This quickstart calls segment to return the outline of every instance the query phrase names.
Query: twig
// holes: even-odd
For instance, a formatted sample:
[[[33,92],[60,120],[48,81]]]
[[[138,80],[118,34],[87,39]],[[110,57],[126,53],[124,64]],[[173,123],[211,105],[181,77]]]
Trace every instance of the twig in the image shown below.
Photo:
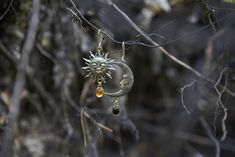
[[[215,157],[220,157],[220,155],[221,149],[220,144],[218,140],[216,138],[212,133],[205,119],[203,119],[205,118],[201,116],[199,119],[204,129],[205,129],[208,136],[212,141],[214,143],[215,147]]]
[[[14,1],[15,0],[11,0],[11,1],[4,13],[0,16],[0,21],[1,21],[10,9],[10,8],[12,5]]]
[[[80,112],[81,118],[80,117],[81,122],[81,126],[83,134],[84,144],[85,148],[87,145],[87,136],[86,129],[84,121],[84,109],[81,109],[81,114]]]
[[[200,2],[201,6],[205,11],[207,15],[207,17],[212,28],[212,29],[216,34],[216,30],[215,23],[213,23],[211,16],[211,14],[215,16],[214,11],[215,11],[212,7],[212,10],[207,4],[208,1],[206,0],[201,0]]]
[[[8,128],[5,132],[4,141],[4,151],[3,149],[4,154],[8,154],[5,156],[12,156],[11,153],[13,153],[11,149],[12,149],[13,135],[13,128],[14,124],[17,119],[20,112],[20,104],[21,94],[25,85],[25,79],[26,69],[28,65],[29,61],[29,58],[34,44],[36,33],[38,28],[40,9],[40,0],[33,0],[33,6],[32,15],[29,22],[29,25],[25,42],[22,48],[22,55],[19,64],[17,72],[15,84],[13,90],[12,98],[10,104],[8,123]]]
[[[0,48],[2,51],[2,53],[4,56],[6,58],[12,63],[16,65],[17,63],[17,59],[12,55],[11,54],[2,42],[1,40],[0,42]]]
[[[215,89],[218,95],[217,104],[220,105],[223,109],[227,109],[226,108],[223,104],[221,98],[222,94],[224,93],[226,88],[226,84],[225,85],[221,91],[219,91],[218,86],[223,76],[223,73],[231,68],[227,67],[225,67],[221,72],[219,77],[217,81],[214,86]],[[226,80],[224,81],[226,82]]]
[[[116,40],[109,35],[103,31],[99,29],[99,28],[94,25],[83,16],[80,10],[76,7],[75,3],[71,0],[70,1],[78,14],[80,15],[78,16],[71,8],[67,8],[73,15],[74,16],[78,18],[80,22],[80,18],[90,25],[93,30],[97,32],[100,30],[100,33],[104,34],[105,36],[114,42],[118,44],[122,44],[123,42],[124,41],[120,41]],[[145,44],[140,42],[132,41],[125,41],[125,44],[128,45],[143,45],[151,47],[151,45]]]
[[[169,44],[190,36],[198,32],[211,26],[212,25],[208,24],[196,30],[184,35],[172,40],[165,42],[158,46],[141,42],[140,43],[138,39],[135,41],[124,41],[125,45],[139,45],[152,48],[156,48],[167,45]],[[66,8],[73,14],[73,16],[77,17],[81,24],[81,19],[85,21],[88,25],[90,25],[93,30],[97,32],[100,30],[99,28],[94,25],[82,15],[81,11],[78,9],[73,1],[74,0],[70,0],[71,3],[76,11],[77,11],[78,15],[70,8]],[[105,35],[108,38],[117,44],[122,44],[123,41],[120,41],[116,40],[109,35],[103,31],[100,32]],[[215,24],[217,22],[212,22],[212,24]],[[150,36],[150,34],[147,34],[145,35]],[[221,18],[220,20],[217,21],[221,21]]]
[[[80,103],[81,107],[83,107],[85,102],[85,99],[89,90],[92,80],[93,79],[88,79],[90,80],[86,81],[82,90],[80,97]]]
[[[183,107],[190,116],[190,112],[187,108],[184,102],[184,91],[185,89],[194,85],[195,81],[194,81],[190,83],[185,85],[184,86],[180,88],[181,100]]]
[[[194,69],[190,66],[182,61],[178,59],[174,56],[172,55],[166,50],[162,47],[160,45],[147,35],[146,34],[143,30],[138,27],[126,14],[115,4],[110,0],[107,0],[108,4],[109,5],[113,7],[117,12],[121,14],[124,19],[141,35],[148,41],[152,44],[157,47],[159,47],[160,50],[167,56],[175,62],[187,69],[194,73],[196,75],[200,78],[203,78],[204,80],[204,76],[201,73]]]
[[[101,128],[111,133],[114,131],[110,128],[98,122],[93,118],[92,118],[85,110],[83,114],[93,122],[96,126]]]
[[[218,95],[218,97],[216,103],[218,107],[217,108],[220,106],[222,107],[224,112],[224,116],[222,120],[221,121],[223,134],[221,138],[221,141],[224,141],[227,135],[227,131],[225,121],[226,123],[227,117],[227,110],[228,110],[223,103],[221,99],[222,95],[225,91],[227,84],[227,79],[225,79],[225,84],[222,89],[223,90],[219,91],[218,86],[220,83],[222,79],[224,72],[225,72],[231,68],[227,67],[224,67],[226,68],[223,68],[217,81],[215,85],[214,84],[214,89],[215,89]],[[216,115],[215,115],[214,124],[214,132],[216,131],[216,127],[215,123],[216,119]],[[215,113],[216,114],[216,110]]]
[[[50,54],[38,43],[36,43],[36,46],[39,51],[42,55],[46,57],[50,60],[55,64],[57,65],[58,63],[58,61]]]
[[[97,141],[96,141],[91,133],[89,126],[87,129],[87,136],[90,148],[90,151],[93,151],[88,153],[90,154],[87,156],[98,157],[99,157],[99,154],[97,148]]]
[[[224,116],[221,121],[222,127],[222,129],[223,135],[222,135],[220,140],[223,141],[226,139],[227,135],[226,123],[227,117],[228,115],[227,110],[228,109],[224,110]]]

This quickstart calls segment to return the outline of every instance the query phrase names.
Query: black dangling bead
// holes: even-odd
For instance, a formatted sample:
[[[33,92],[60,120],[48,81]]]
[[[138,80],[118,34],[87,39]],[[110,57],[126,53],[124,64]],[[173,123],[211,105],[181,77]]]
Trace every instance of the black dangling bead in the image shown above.
[[[121,112],[121,108],[118,104],[114,104],[116,105],[113,105],[112,110],[112,112],[114,116],[118,116]]]

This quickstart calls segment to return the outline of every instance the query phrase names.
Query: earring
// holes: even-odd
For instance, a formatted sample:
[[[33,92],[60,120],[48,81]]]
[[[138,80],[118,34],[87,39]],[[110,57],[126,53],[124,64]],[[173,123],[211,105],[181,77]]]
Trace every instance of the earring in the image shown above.
[[[108,77],[108,78],[112,79],[111,74],[111,70],[115,70],[110,63],[111,62],[113,62],[114,61],[108,58],[108,53],[106,53],[102,52],[102,45],[104,38],[104,37],[100,30],[99,29],[98,34],[99,42],[96,51],[96,52],[94,55],[90,50],[90,54],[89,59],[83,58],[86,62],[86,66],[81,68],[89,73],[85,76],[88,78],[88,77],[92,77],[97,83],[96,94],[96,96],[100,98],[101,97],[104,95],[104,90],[102,86],[102,84],[106,82],[106,78]]]
[[[131,89],[133,85],[134,81],[134,77],[132,71],[129,67],[125,62],[125,42],[122,43],[122,56],[121,61],[116,61],[109,58],[108,57],[108,53],[103,52],[102,50],[102,46],[104,38],[103,34],[99,29],[98,34],[99,42],[96,51],[94,55],[90,50],[90,54],[89,59],[83,58],[86,62],[86,66],[81,68],[84,70],[88,73],[85,77],[92,77],[97,84],[97,87],[95,93],[98,98],[102,97],[105,95],[112,97],[115,97],[112,108],[112,112],[115,116],[119,115],[121,111],[121,106],[120,108],[118,97],[120,97],[126,95]],[[112,66],[115,65],[121,68],[123,73],[122,75],[122,79],[120,82],[120,87],[119,91],[113,93],[105,92],[103,85],[106,81],[107,78],[112,79],[111,72],[113,70],[117,70]]]
[[[129,67],[125,62],[125,58],[124,60],[125,54],[125,44],[123,41],[122,46],[122,62],[118,61],[112,61],[108,64],[113,65],[115,65],[121,68],[123,72],[122,76],[122,80],[120,82],[120,90],[116,92],[112,93],[108,93],[106,92],[105,94],[111,97],[120,97],[125,95],[128,94],[128,93],[132,88],[134,82],[134,78],[133,73],[131,69]]]

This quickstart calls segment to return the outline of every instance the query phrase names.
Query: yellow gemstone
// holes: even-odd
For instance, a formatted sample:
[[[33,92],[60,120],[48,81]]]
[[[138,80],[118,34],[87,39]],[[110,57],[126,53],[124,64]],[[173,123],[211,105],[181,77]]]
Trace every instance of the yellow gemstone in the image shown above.
[[[102,97],[104,94],[104,89],[101,87],[97,87],[96,90],[96,96],[98,97]]]

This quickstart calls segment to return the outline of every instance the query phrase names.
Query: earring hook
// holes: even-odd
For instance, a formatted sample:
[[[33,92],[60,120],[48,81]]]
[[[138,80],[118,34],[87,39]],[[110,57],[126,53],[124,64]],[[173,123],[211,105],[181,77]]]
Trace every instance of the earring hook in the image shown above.
[[[122,45],[122,61],[125,62],[125,42],[123,40]]]
[[[102,55],[100,53],[102,49],[102,44],[104,39],[104,35],[99,28],[98,33],[98,44],[97,51],[98,55]]]

